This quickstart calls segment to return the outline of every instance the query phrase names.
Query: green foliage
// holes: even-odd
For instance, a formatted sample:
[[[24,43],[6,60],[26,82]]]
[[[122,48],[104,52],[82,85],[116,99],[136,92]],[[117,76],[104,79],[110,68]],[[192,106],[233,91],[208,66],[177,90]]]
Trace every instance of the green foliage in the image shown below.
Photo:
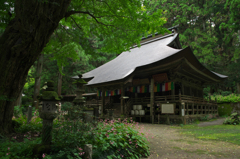
[[[226,119],[223,124],[230,125],[239,125],[240,123],[240,115],[238,113],[234,113],[229,116],[231,117],[226,118]]]
[[[217,103],[235,103],[240,102],[240,95],[236,94],[232,94],[234,93],[231,94],[226,96],[220,95],[215,95],[211,96],[211,100],[215,100],[215,97],[217,99]],[[208,101],[208,98],[207,99]]]
[[[71,102],[64,102],[61,106],[61,110],[66,111],[70,110],[73,106]]]
[[[36,140],[29,140],[26,138],[25,137],[24,142],[9,141],[9,140],[4,142],[0,142],[0,158],[3,159],[13,159],[11,158],[18,159],[24,158],[26,159],[30,159],[32,158],[33,150],[33,145],[38,144],[41,142],[41,138],[37,138]]]
[[[41,118],[37,116],[33,116],[33,118],[31,120],[30,124],[27,124],[27,118],[23,116],[20,116],[20,118],[16,118],[13,120],[17,122],[22,126],[15,128],[16,133],[17,132],[20,133],[35,132],[40,132],[42,129],[42,120]]]
[[[227,96],[232,94],[232,92],[230,91],[222,91],[221,94],[223,96]]]
[[[209,119],[208,115],[205,116],[200,118],[201,121],[208,121]]]
[[[135,129],[134,122],[127,123],[127,118],[123,121],[108,121],[106,120],[99,123],[93,123],[93,125],[89,123],[84,123],[80,120],[71,121],[71,120],[63,122],[57,127],[53,130],[53,151],[58,153],[47,154],[52,158],[56,157],[61,158],[75,158],[83,156],[83,148],[85,144],[93,144],[93,158],[105,159],[111,157],[121,158],[121,154],[128,158],[137,158],[140,156],[148,156],[149,152],[146,139]]]
[[[125,156],[123,157],[132,158],[136,158],[145,156],[145,157],[149,155],[149,153],[146,139],[135,129],[135,125],[131,120],[131,123],[128,123],[126,119],[121,122],[120,123],[120,119],[117,121],[109,121],[108,123],[106,119],[105,122],[101,123],[100,124],[96,132],[95,131],[96,135],[94,147],[96,148],[96,153],[94,155],[95,158],[99,158],[114,157],[115,154],[118,157],[122,157],[123,154]],[[137,156],[133,156],[134,153]],[[104,145],[106,146],[101,146]]]
[[[219,104],[218,105],[218,112],[220,116],[227,116],[231,115],[231,114],[233,110],[233,106],[232,108],[231,103],[221,103]]]
[[[199,127],[195,125],[186,125],[181,128],[182,135],[183,134],[188,136],[192,136],[198,139],[205,140],[212,140],[228,142],[240,145],[240,136],[239,132],[240,130],[240,126],[238,125],[235,126],[231,125],[218,125],[202,127]]]
[[[203,89],[203,94],[204,98],[207,98],[208,96],[209,91],[210,93],[210,87],[207,87]]]
[[[23,113],[24,107],[16,106],[14,106],[14,114],[13,112],[14,117],[18,117],[22,115],[23,115]]]
[[[227,90],[225,89],[231,87],[235,88],[234,82],[240,82],[239,77],[239,70],[240,38],[238,30],[240,30],[239,15],[239,0],[221,0],[223,1],[215,0],[210,1],[200,0],[159,0],[155,1],[149,1],[153,4],[164,10],[164,14],[161,16],[167,19],[166,27],[171,27],[177,25],[179,25],[177,32],[180,34],[180,41],[183,47],[184,48],[190,46],[194,54],[203,65],[209,69],[222,74],[229,76],[227,80],[220,84],[222,90]]]

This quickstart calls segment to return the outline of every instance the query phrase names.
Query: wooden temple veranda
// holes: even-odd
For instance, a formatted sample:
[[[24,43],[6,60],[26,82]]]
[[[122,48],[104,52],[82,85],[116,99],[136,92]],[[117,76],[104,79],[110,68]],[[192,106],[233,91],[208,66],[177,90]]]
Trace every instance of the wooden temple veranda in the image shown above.
[[[109,110],[113,111],[113,117],[119,117],[122,115],[129,117],[135,117],[153,123],[159,122],[162,123],[179,123],[187,123],[193,119],[205,116],[208,114],[218,114],[218,107],[216,101],[206,101],[203,97],[203,87],[208,84],[217,83],[227,78],[227,76],[210,71],[201,64],[194,55],[190,47],[182,49],[179,39],[179,34],[175,32],[171,34],[159,35],[142,39],[140,48],[133,46],[130,50],[130,52],[124,52],[111,61],[91,71],[84,74],[82,78],[89,83],[85,86],[98,88],[97,96],[98,98],[96,105],[100,107],[99,112],[102,114],[107,114]],[[141,109],[141,113],[137,113],[136,108]]]

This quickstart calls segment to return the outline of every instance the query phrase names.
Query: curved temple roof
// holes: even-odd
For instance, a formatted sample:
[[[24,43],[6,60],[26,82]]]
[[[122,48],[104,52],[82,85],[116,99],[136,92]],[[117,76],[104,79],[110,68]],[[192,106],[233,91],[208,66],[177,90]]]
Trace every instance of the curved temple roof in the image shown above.
[[[177,38],[178,38],[178,34],[176,34],[172,33],[164,36],[159,37],[146,41],[142,43],[140,48],[137,47],[130,49],[130,53],[129,51],[121,53],[119,56],[105,64],[91,71],[84,74],[82,78],[84,79],[88,79],[92,78],[88,83],[87,85],[92,85],[104,83],[123,79],[133,73],[137,67],[145,66],[153,63],[161,61],[169,57],[179,53],[185,49],[175,49],[171,47],[167,46],[170,44]],[[217,73],[213,72],[210,71],[206,69],[208,72],[214,76],[218,76],[215,78],[219,78],[223,79],[228,77]],[[192,52],[191,51],[191,55],[195,57]],[[190,64],[194,65],[193,63]],[[184,53],[183,56],[184,58]]]

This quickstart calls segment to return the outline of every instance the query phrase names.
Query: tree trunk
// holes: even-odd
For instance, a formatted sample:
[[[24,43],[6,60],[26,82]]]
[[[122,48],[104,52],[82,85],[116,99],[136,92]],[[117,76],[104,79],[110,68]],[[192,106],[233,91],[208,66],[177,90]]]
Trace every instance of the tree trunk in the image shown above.
[[[35,0],[30,1],[26,0],[16,0],[14,8],[16,15],[9,23],[4,32],[0,38],[0,50],[1,54],[0,59],[0,73],[1,71],[0,81],[1,85],[0,90],[0,134],[6,133],[10,133],[12,129],[12,122],[13,110],[15,101],[23,87],[25,83],[28,72],[30,68],[39,56],[41,52],[45,46],[48,42],[50,37],[54,31],[58,26],[59,21],[65,16],[66,12],[71,0],[52,0],[48,2],[39,1]]]
[[[15,106],[17,106],[21,107],[22,99],[22,91],[23,91],[22,89],[16,101]]]
[[[38,102],[37,96],[39,95],[40,89],[41,76],[43,63],[43,55],[42,53],[39,57],[37,64],[36,73],[34,88],[33,101],[32,106],[30,107],[28,107],[28,112],[27,123],[30,123],[32,116],[32,108],[35,107],[35,109],[38,109],[38,105],[39,101]]]
[[[61,96],[62,80],[62,75],[59,70],[58,77],[57,90],[58,96]],[[63,67],[62,65],[62,69],[63,71]]]
[[[237,85],[237,94],[240,94],[240,84],[238,82]]]
[[[62,73],[61,75],[60,70],[58,76],[57,90],[58,96],[61,96],[62,80]],[[60,105],[61,101],[60,100],[58,104],[60,104],[59,108],[58,106],[59,112],[61,109],[61,103]],[[62,72],[63,70],[63,65],[62,67]]]

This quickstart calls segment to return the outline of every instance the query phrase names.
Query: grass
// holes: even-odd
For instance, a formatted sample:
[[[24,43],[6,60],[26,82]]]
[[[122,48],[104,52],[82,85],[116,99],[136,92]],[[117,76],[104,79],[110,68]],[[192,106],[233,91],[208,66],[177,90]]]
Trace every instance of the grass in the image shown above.
[[[186,125],[180,128],[182,134],[195,137],[196,138],[204,140],[215,140],[229,142],[235,144],[240,145],[240,125],[235,126],[233,125],[217,125],[213,126],[199,127],[196,125]]]

